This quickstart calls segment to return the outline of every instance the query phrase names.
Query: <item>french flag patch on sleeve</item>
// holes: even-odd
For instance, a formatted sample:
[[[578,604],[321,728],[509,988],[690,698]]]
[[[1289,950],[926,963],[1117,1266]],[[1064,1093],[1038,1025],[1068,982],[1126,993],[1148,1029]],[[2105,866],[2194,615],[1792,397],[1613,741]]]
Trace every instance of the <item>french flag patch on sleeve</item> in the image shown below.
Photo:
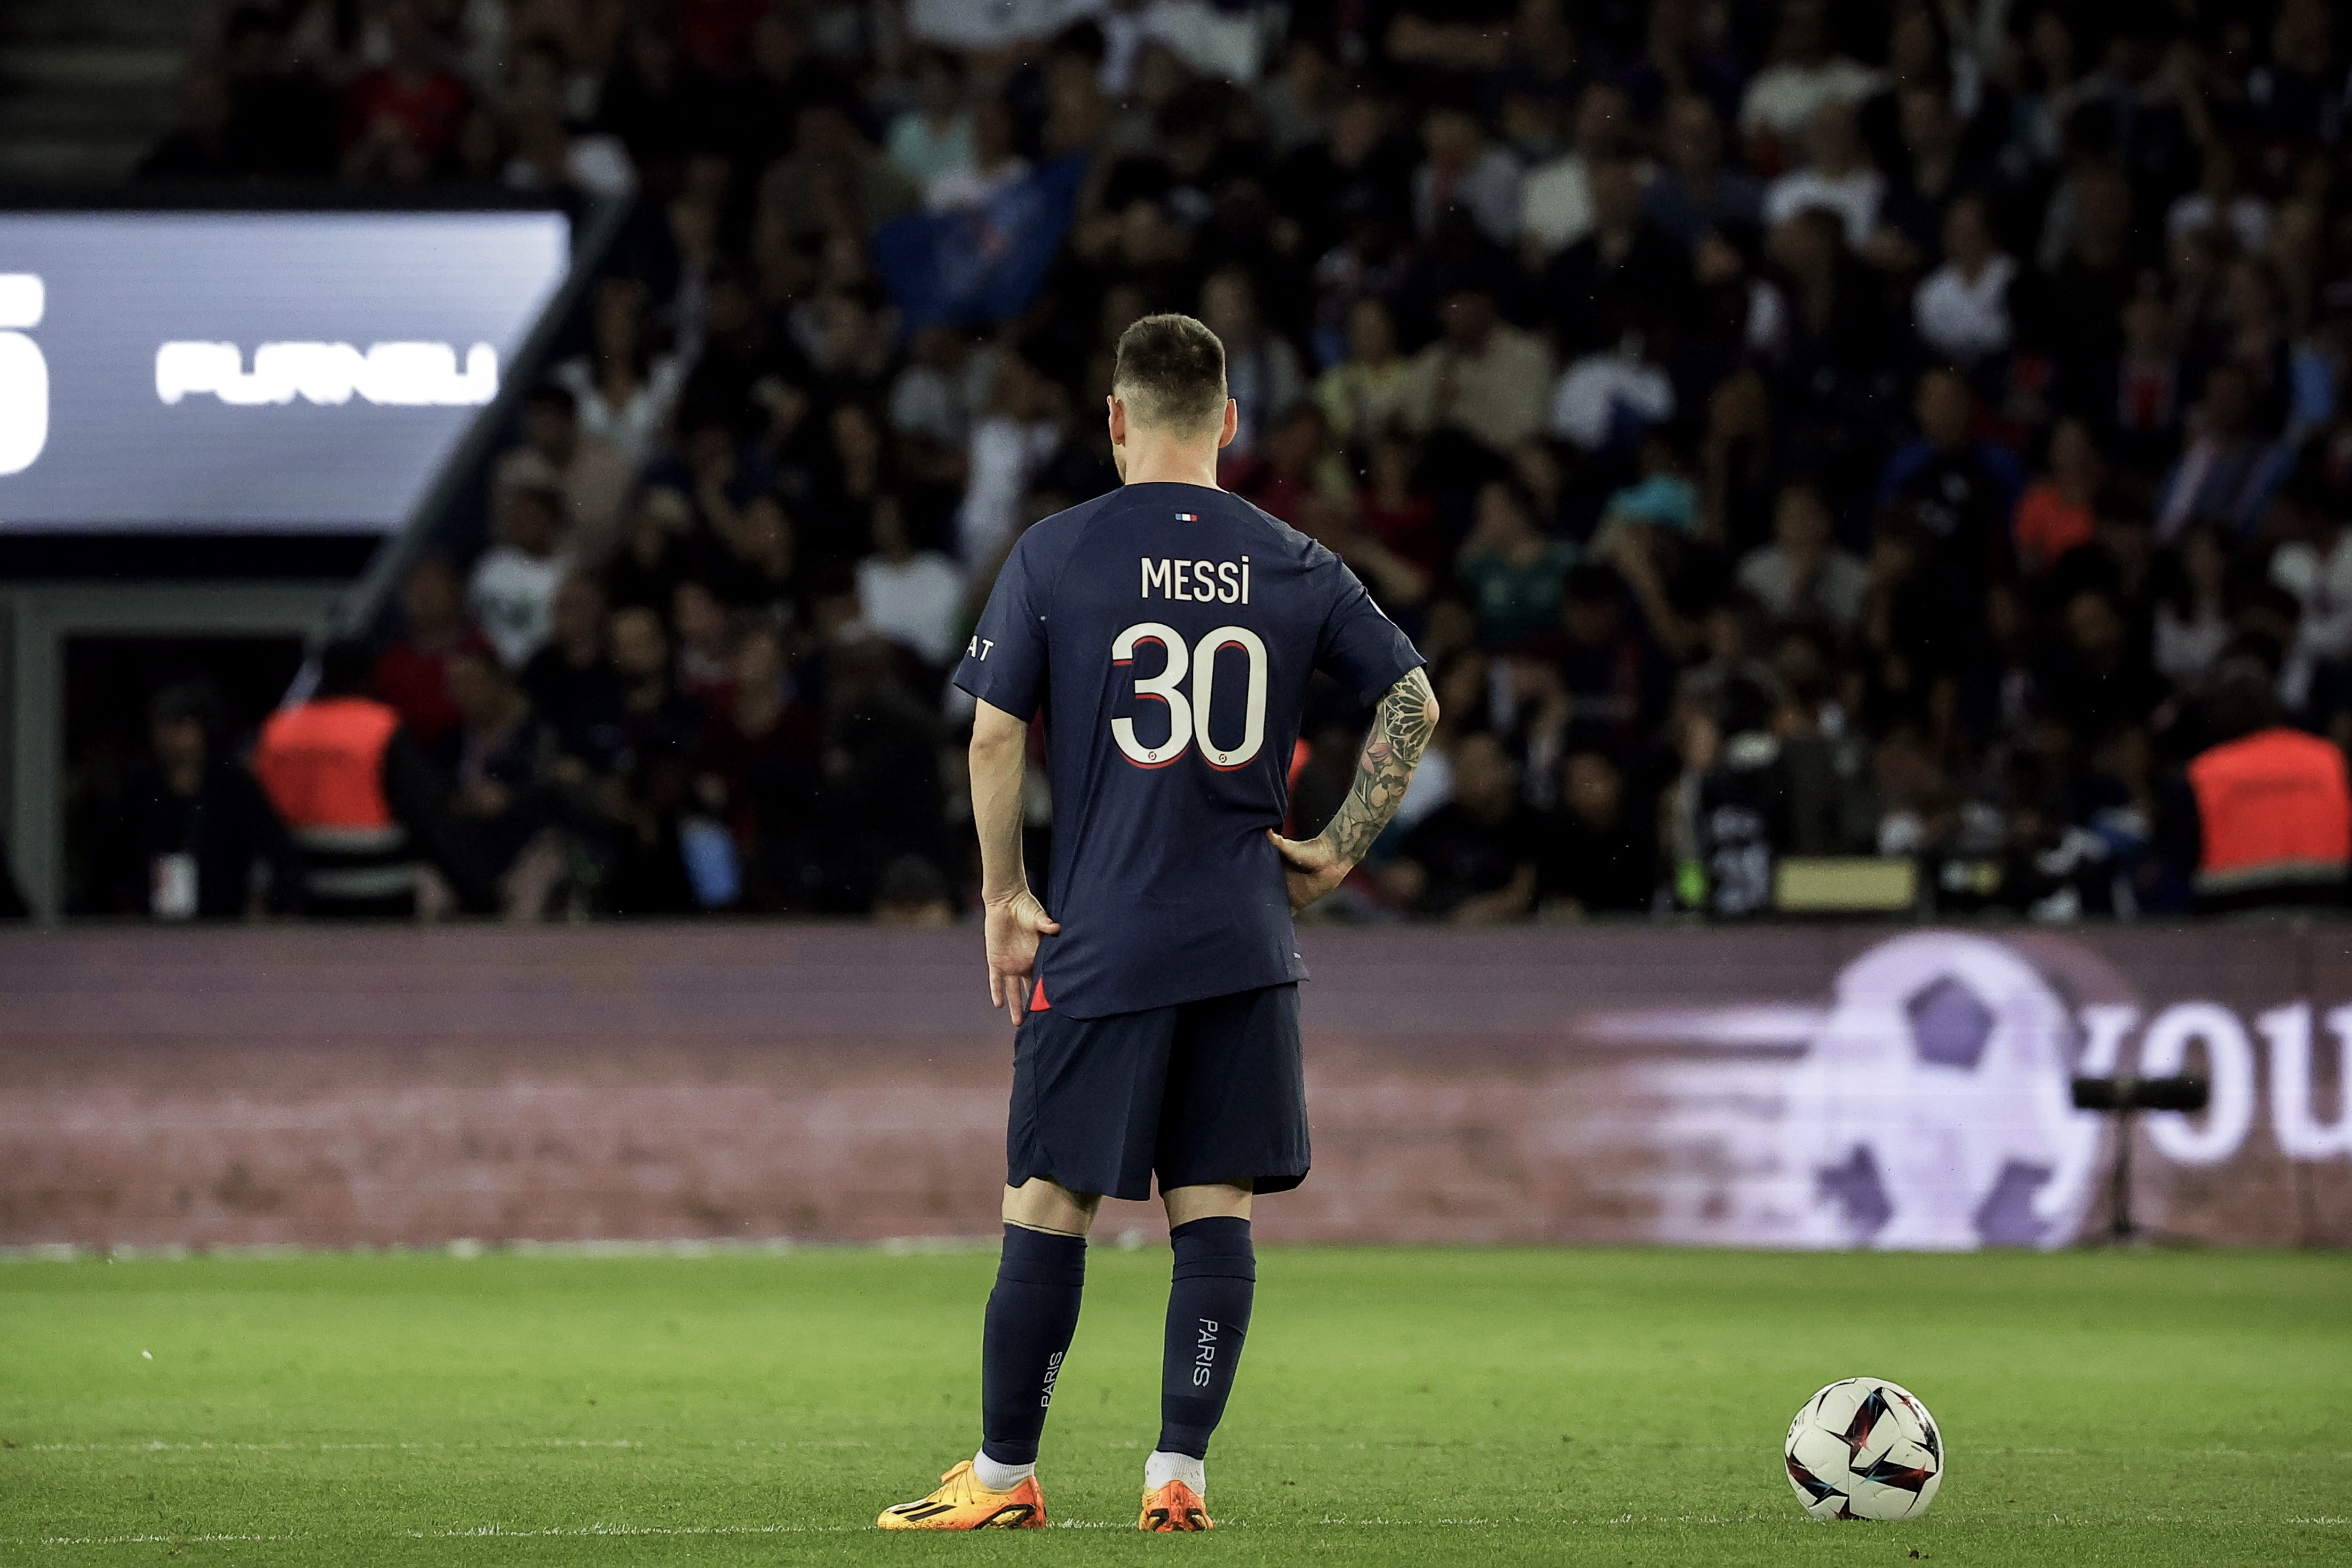
[[[1177,512],[1175,516],[1175,520],[1181,522],[1196,522],[1200,520],[1198,514],[1184,512]]]

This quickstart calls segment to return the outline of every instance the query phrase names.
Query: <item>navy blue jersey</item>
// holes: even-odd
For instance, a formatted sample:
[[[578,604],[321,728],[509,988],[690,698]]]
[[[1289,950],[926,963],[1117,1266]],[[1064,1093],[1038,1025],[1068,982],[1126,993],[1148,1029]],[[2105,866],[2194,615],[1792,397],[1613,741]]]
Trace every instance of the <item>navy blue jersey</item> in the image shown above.
[[[1139,1011],[1302,979],[1280,857],[1264,835],[1286,820],[1288,773],[1310,672],[1324,668],[1369,706],[1423,660],[1334,553],[1247,503],[1219,489],[1173,482],[1130,485],[1036,523],[1014,545],[954,679],[961,689],[1019,719],[1044,711],[1055,826],[1045,907],[1062,931],[1041,941],[1037,975],[1046,1004],[1081,1018]]]

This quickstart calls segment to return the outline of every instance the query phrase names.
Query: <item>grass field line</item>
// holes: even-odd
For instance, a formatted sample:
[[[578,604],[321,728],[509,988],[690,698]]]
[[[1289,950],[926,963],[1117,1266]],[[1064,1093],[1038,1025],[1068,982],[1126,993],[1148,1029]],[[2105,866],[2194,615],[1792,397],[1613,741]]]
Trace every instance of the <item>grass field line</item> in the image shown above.
[[[625,1449],[667,1447],[707,1448],[793,1448],[828,1449],[873,1447],[872,1441],[855,1439],[778,1440],[714,1440],[662,1444],[640,1439],[531,1438],[499,1441],[404,1441],[301,1443],[287,1442],[168,1442],[161,1440],[125,1443],[48,1444],[0,1443],[0,1449],[38,1453],[284,1452],[291,1453],[464,1450],[578,1449]]]
[[[704,1449],[843,1449],[876,1447],[875,1441],[857,1439],[614,1439],[543,1437],[500,1440],[330,1442],[173,1442],[162,1440],[80,1443],[0,1442],[0,1453],[58,1454],[110,1453],[329,1453],[559,1450]],[[2230,1447],[2194,1448],[2155,1447],[2091,1448],[2044,1447],[1997,1447],[1973,1450],[1986,1457],[2073,1457],[2111,1458],[2182,1458],[2252,1461],[2352,1460],[2352,1450],[2252,1450]],[[1465,1447],[1484,1450],[1491,1445],[1405,1441],[1367,1444],[1265,1443],[1252,1446],[1255,1451],[1268,1453],[1334,1448],[1353,1451]],[[1693,1445],[1672,1440],[1620,1445],[1693,1454],[1747,1454],[1755,1445]],[[1108,1445],[1119,1450],[1139,1447],[1132,1441]]]

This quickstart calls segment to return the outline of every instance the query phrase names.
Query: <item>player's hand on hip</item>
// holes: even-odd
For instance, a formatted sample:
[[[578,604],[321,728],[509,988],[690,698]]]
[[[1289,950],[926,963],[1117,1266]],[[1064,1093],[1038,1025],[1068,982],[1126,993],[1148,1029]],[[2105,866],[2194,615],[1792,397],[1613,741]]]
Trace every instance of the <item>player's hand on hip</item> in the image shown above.
[[[1031,892],[1025,889],[1009,900],[984,903],[984,927],[991,1004],[1004,1008],[1014,1026],[1018,1027],[1029,1003],[1040,936],[1057,933],[1061,927],[1048,916]]]
[[[1288,839],[1269,829],[1267,835],[1284,861],[1289,902],[1294,911],[1305,910],[1339,887],[1352,868],[1352,863],[1340,858],[1335,849],[1321,837],[1302,841]]]

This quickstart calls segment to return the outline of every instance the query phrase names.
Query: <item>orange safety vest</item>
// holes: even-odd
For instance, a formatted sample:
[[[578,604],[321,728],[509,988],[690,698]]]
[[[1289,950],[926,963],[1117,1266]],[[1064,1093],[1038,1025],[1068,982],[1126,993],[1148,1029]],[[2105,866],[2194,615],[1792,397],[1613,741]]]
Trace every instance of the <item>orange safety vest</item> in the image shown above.
[[[2342,882],[2352,857],[2352,790],[2344,752],[2329,742],[2283,726],[2211,748],[2192,761],[2187,772],[2198,808],[2203,847],[2195,882],[2199,893],[2209,896],[2288,886],[2315,886]]]
[[[385,751],[400,722],[394,709],[362,698],[338,697],[311,701],[278,711],[263,726],[252,767],[281,817],[299,834],[307,829],[385,829],[395,824],[381,782]]]

